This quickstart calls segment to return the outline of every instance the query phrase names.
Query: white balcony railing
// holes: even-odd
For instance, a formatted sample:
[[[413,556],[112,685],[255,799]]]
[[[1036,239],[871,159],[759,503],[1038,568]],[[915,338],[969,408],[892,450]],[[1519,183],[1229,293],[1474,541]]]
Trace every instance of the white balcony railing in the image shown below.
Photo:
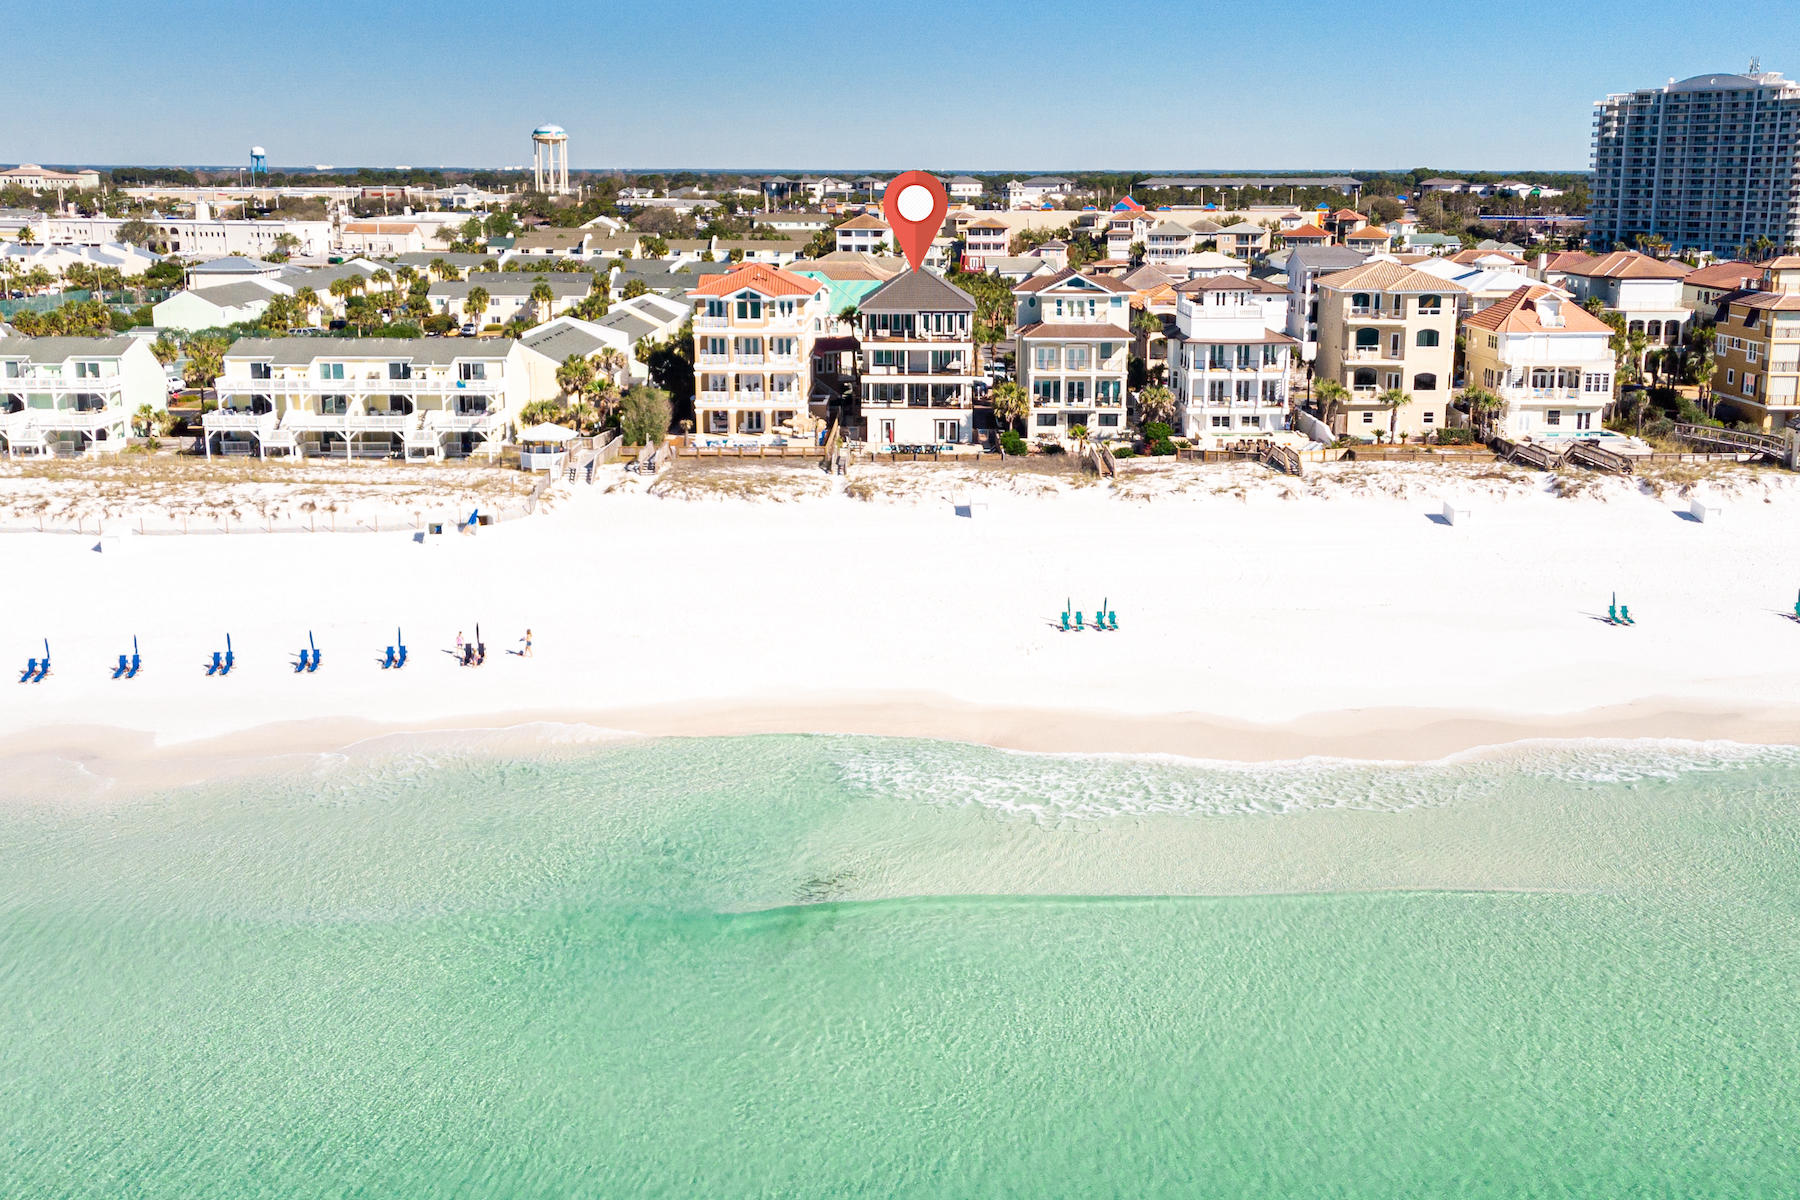
[[[274,412],[259,413],[237,410],[219,409],[203,414],[202,427],[207,432],[253,432],[265,435],[275,429],[279,419]]]
[[[74,394],[117,395],[124,381],[122,377],[116,375],[97,378],[75,378],[57,375],[28,375],[0,377],[0,393],[42,394],[59,395]]]
[[[315,396],[332,395],[450,395],[462,393],[492,394],[503,390],[504,381],[500,379],[389,378],[377,377],[334,379],[297,378],[257,379],[240,376],[220,376],[215,385],[221,395]]]
[[[726,403],[731,393],[722,389],[704,389],[697,394],[701,403],[721,404]]]

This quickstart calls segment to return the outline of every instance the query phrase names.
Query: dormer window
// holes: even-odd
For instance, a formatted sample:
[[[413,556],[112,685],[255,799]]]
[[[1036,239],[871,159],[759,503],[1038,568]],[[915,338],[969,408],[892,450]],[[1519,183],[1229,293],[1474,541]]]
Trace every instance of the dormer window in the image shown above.
[[[1555,298],[1547,297],[1538,302],[1537,306],[1540,325],[1547,328],[1560,328],[1563,324],[1563,318],[1561,310],[1561,301]]]

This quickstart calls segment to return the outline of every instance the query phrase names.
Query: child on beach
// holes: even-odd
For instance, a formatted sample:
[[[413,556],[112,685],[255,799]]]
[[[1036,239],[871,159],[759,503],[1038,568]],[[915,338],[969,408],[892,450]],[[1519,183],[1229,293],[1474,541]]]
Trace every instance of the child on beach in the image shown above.
[[[532,631],[529,627],[525,632],[523,641],[524,645],[521,653],[523,657],[532,657],[533,638]]]

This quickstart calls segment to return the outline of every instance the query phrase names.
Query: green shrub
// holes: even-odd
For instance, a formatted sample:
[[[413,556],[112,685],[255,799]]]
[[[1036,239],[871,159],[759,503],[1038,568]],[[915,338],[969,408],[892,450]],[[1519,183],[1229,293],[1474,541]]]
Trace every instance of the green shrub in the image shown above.
[[[1052,440],[1040,443],[1039,448],[1042,453],[1048,455],[1059,455],[1065,452],[1063,445],[1059,442]]]
[[[1167,456],[1175,454],[1177,448],[1171,438],[1165,436],[1151,441],[1149,448],[1149,453],[1154,456]]]
[[[1112,447],[1112,452],[1115,458],[1131,458],[1136,456],[1136,450],[1131,444],[1119,444]]]
[[[1173,428],[1165,422],[1148,422],[1142,428],[1143,437],[1146,441],[1152,443],[1169,440],[1173,434]]]
[[[1001,433],[999,439],[1000,444],[1004,453],[1013,456],[1025,455],[1028,451],[1028,445],[1024,437],[1013,431],[1009,430]]]

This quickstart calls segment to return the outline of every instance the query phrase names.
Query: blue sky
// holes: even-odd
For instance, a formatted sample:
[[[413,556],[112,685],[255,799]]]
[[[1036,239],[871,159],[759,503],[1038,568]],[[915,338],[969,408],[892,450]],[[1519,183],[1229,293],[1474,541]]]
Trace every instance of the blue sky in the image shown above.
[[[69,0],[14,10],[2,27],[56,56],[54,70],[1,74],[0,161],[238,164],[260,142],[275,165],[517,165],[529,161],[529,129],[548,120],[566,126],[575,168],[833,168],[927,166],[940,169],[1262,168],[1586,168],[1591,102],[1604,94],[1748,64],[1800,78],[1800,29],[1794,0],[1554,0],[1320,3],[1009,0],[889,0],[713,0],[496,3],[281,3],[277,0]]]

